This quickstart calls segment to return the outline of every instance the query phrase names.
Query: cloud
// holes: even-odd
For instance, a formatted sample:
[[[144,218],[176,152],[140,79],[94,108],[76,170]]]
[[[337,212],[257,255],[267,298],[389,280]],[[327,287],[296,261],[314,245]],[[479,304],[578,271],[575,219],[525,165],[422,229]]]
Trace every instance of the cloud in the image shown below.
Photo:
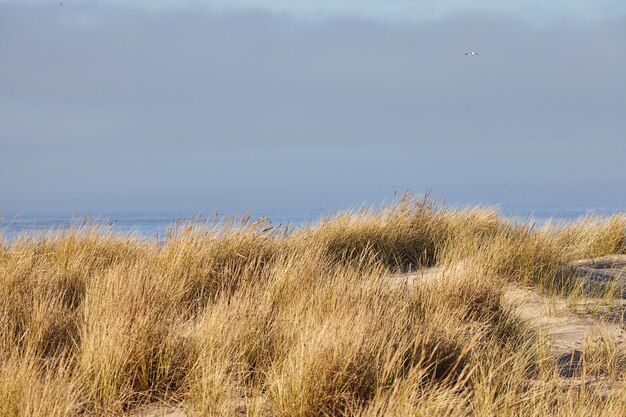
[[[63,198],[121,198],[149,188],[151,193],[175,194],[184,202],[195,194],[231,190],[294,189],[372,187],[379,189],[425,188],[455,184],[529,183],[623,183],[626,121],[626,77],[626,18],[595,20],[570,19],[539,26],[510,16],[495,18],[476,13],[419,23],[395,23],[356,17],[336,17],[312,21],[256,9],[235,11],[147,10],[100,4],[67,2],[63,5],[0,3],[0,163],[3,167],[0,197],[19,210],[30,197],[50,192]],[[479,50],[479,57],[464,57],[467,49]]]

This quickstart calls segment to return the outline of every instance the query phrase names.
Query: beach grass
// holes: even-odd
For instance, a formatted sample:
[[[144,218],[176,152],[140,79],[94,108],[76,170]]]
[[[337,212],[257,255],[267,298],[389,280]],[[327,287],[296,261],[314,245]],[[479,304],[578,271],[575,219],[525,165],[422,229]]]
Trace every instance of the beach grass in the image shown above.
[[[569,223],[538,225],[509,220],[488,207],[450,208],[428,199],[408,196],[381,208],[343,212],[295,229],[273,225],[266,219],[231,219],[214,226],[197,220],[173,225],[162,241],[121,234],[103,227],[74,225],[38,236],[24,236],[0,242],[0,416],[138,415],[143,406],[158,404],[173,406],[190,416],[559,416],[626,415],[626,356],[610,341],[588,345],[581,378],[563,378],[546,339],[502,302],[504,293],[511,286],[531,289],[540,294],[581,297],[568,279],[568,265],[574,260],[626,253],[626,215],[620,214],[605,218],[589,216]],[[428,268],[439,268],[442,279],[403,283],[401,278]]]

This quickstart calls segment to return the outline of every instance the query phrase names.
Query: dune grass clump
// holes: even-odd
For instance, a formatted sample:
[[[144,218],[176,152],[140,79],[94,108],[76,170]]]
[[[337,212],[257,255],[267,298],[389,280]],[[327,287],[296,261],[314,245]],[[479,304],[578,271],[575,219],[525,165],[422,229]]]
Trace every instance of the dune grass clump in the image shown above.
[[[511,223],[486,239],[481,239],[478,250],[474,257],[485,269],[509,281],[538,286],[548,290],[568,290],[567,278],[571,272],[567,267],[568,263],[577,259],[599,257],[610,254],[618,254],[626,252],[626,216],[619,214],[606,219],[587,217],[570,223],[552,224],[537,227],[533,224],[519,224]]]
[[[367,209],[357,212],[346,212],[323,220],[313,229],[305,230],[299,238],[313,241],[325,250],[326,255],[332,263],[358,260],[367,253],[386,266],[392,269],[407,270],[436,264],[437,254],[437,242],[443,238],[442,217],[437,215],[435,203],[429,200],[415,200],[406,195],[397,204],[386,206],[379,210]]]
[[[161,242],[115,233],[105,228],[72,226],[63,231],[5,241],[0,246],[0,416],[132,415],[146,405],[175,404],[189,415],[309,416],[486,415],[583,415],[611,413],[626,409],[623,356],[611,341],[591,346],[585,355],[585,374],[612,384],[609,392],[562,380],[544,339],[502,303],[504,291],[512,285],[552,291],[566,279],[567,264],[576,259],[625,252],[626,217],[619,215],[606,219],[588,218],[572,223],[538,227],[501,218],[493,208],[451,209],[430,200],[407,197],[382,208],[343,213],[295,230],[273,226],[267,219],[230,221],[213,226],[197,221],[175,225]],[[432,267],[444,278],[409,281],[411,274]]]

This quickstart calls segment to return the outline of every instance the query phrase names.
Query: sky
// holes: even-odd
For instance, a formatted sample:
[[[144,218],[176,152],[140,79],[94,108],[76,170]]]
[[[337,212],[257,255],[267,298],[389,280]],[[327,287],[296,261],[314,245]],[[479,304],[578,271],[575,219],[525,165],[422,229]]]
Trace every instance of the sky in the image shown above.
[[[72,212],[192,212],[249,208],[332,208],[392,198],[394,192],[429,190],[451,201],[520,204],[558,199],[591,207],[599,203],[626,210],[626,1],[391,1],[168,1],[0,1],[0,216]],[[479,51],[478,57],[464,56],[469,49]]]

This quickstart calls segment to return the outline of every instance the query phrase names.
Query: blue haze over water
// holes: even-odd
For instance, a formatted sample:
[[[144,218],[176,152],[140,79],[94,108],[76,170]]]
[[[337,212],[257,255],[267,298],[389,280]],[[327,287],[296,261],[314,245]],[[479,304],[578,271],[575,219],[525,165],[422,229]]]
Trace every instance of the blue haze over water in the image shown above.
[[[209,204],[202,210],[183,210],[164,205],[165,209],[152,208],[134,209],[117,209],[110,207],[106,210],[56,212],[34,211],[8,216],[0,211],[0,234],[10,240],[25,234],[36,236],[48,231],[61,231],[73,221],[78,225],[85,218],[98,225],[103,225],[105,230],[134,235],[149,239],[158,237],[162,238],[169,227],[200,215],[208,225],[217,224],[225,218],[240,218],[247,213],[253,220],[265,216],[274,225],[281,223],[296,227],[314,223],[323,218],[345,211],[371,207],[375,209],[386,202],[391,202],[399,196],[392,193],[385,198],[354,200],[339,196],[314,199],[309,196],[295,196],[271,199],[259,198],[255,201],[236,201]],[[494,192],[472,193],[461,189],[445,194],[430,193],[431,197],[446,207],[459,208],[476,206],[495,207],[501,215],[523,222],[533,222],[540,225],[550,221],[555,223],[574,220],[588,215],[607,216],[626,211],[626,190],[598,190],[581,188],[577,191],[554,192],[549,195],[522,193],[504,195]],[[371,193],[375,197],[381,197],[375,193]]]

